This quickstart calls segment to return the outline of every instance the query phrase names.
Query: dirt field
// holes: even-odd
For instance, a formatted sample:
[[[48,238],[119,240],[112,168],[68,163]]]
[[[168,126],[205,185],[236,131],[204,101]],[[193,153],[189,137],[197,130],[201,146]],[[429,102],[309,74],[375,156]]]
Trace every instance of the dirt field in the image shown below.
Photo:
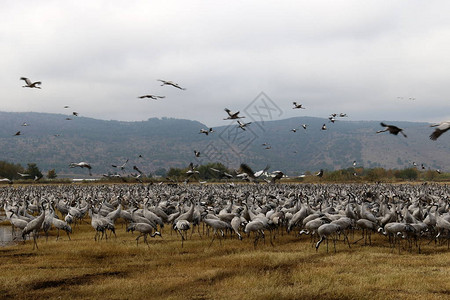
[[[0,248],[0,299],[18,298],[27,299],[47,298],[56,299],[224,299],[450,299],[450,251],[446,245],[436,245],[423,242],[421,254],[403,249],[392,251],[385,237],[374,233],[371,246],[361,241],[349,247],[340,240],[335,253],[331,242],[327,254],[325,242],[316,253],[309,236],[298,237],[296,232],[278,234],[271,247],[267,234],[265,244],[261,241],[255,248],[252,236],[241,241],[235,238],[217,239],[211,244],[212,236],[195,233],[181,246],[181,239],[167,227],[162,232],[162,237],[149,238],[149,247],[141,241],[137,247],[135,239],[138,234],[126,233],[120,222],[117,226],[117,237],[95,243],[93,229],[88,223],[75,227],[70,242],[65,234],[56,242],[54,230],[47,242],[43,236],[38,239],[39,250],[32,250],[32,241],[7,247]],[[360,233],[356,232],[350,241],[359,239]]]

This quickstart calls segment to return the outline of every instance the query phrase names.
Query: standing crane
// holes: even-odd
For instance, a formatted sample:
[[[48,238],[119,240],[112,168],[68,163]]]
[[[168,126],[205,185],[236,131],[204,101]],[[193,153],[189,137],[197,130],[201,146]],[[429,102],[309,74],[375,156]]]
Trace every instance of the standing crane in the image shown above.
[[[321,243],[326,239],[327,243],[327,253],[328,251],[328,238],[332,236],[334,247],[334,252],[336,252],[336,235],[338,231],[339,233],[340,227],[340,226],[336,224],[330,223],[328,224],[324,224],[319,227],[318,227],[317,231],[320,237],[320,240],[316,243],[315,247],[317,252]]]
[[[157,235],[161,237],[162,237],[160,231],[156,231],[152,234],[153,228],[151,225],[144,223],[132,223],[127,227],[126,232],[133,231],[139,231],[140,235],[136,238],[137,246],[140,237],[144,237],[144,242],[149,246],[147,239],[147,237],[149,233],[152,238],[156,236]]]
[[[45,218],[45,211],[44,206],[45,205],[41,204],[42,212],[39,216],[29,222],[25,227],[22,232],[22,238],[25,239],[25,236],[30,233],[33,232],[33,239],[34,243],[33,246],[33,250],[36,248],[34,247],[38,248],[36,239],[39,231],[41,228]]]

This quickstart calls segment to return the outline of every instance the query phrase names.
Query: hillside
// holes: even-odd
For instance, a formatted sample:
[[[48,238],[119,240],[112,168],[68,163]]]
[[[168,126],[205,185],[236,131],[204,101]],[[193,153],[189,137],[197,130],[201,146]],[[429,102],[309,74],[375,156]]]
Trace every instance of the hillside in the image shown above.
[[[202,128],[207,128],[204,124],[195,121],[165,118],[161,119],[153,118],[146,121],[136,122],[105,121],[82,117],[72,117],[72,120],[66,120],[67,115],[36,113],[14,113],[0,112],[0,160],[26,165],[31,162],[37,163],[43,172],[55,168],[59,177],[87,175],[86,170],[68,168],[68,163],[84,161],[91,163],[93,176],[98,176],[109,171],[115,171],[110,164],[122,164],[128,158],[128,172],[134,164],[146,173],[154,172],[157,168],[184,167],[192,161],[198,163],[221,162],[231,168],[237,167],[242,161],[257,169],[271,164],[271,170],[278,169],[293,175],[322,168],[330,170],[351,167],[353,161],[357,161],[358,166],[370,167],[399,168],[409,167],[413,162],[424,163],[427,168],[439,168],[445,170],[450,163],[450,135],[444,135],[436,142],[430,141],[428,137],[432,130],[427,123],[401,122],[391,122],[404,129],[409,138],[394,136],[387,133],[375,134],[381,128],[378,121],[351,121],[346,118],[341,118],[333,124],[326,119],[306,117],[301,117],[261,123],[253,123],[244,131],[238,128],[235,122],[224,121],[225,126],[214,128],[215,132],[207,136],[198,132]],[[201,151],[199,159],[193,155],[193,150]],[[329,130],[324,131],[320,129],[325,122]],[[300,125],[304,123],[309,125],[305,131]],[[269,144],[271,149],[266,149],[263,143]],[[298,128],[296,133],[289,130],[293,128]],[[20,129],[21,135],[13,136]],[[25,121],[29,126],[21,126]]]

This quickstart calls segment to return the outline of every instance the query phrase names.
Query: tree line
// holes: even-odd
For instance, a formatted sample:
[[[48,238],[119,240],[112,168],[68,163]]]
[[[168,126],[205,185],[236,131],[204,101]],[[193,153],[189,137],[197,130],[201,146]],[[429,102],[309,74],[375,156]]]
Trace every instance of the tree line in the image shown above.
[[[31,179],[36,180],[34,179],[39,179],[43,177],[43,175],[36,163],[28,163],[26,168],[20,164],[16,164],[4,161],[0,161],[0,178],[6,178],[10,180]],[[57,177],[56,173],[54,169],[48,171],[47,178],[52,179]]]
[[[450,181],[450,174],[441,172],[437,170],[420,170],[416,168],[394,169],[385,169],[380,167],[376,168],[351,168],[336,170],[324,170],[323,174],[320,178],[310,171],[305,172],[302,176],[289,176],[282,181],[303,182],[388,182],[411,181]],[[197,166],[195,169],[199,172],[193,176],[195,179],[209,181],[223,181],[221,173],[225,172],[234,176],[238,174],[237,170],[226,168],[222,163],[209,163],[209,164]],[[190,168],[170,168],[165,175],[166,178],[178,181],[181,181],[187,178],[187,172]],[[221,171],[219,172],[212,171],[211,168]]]
[[[450,173],[443,173],[437,170],[420,170],[416,168],[395,169],[373,168],[365,168],[359,167],[328,171],[324,169],[323,176],[319,177],[313,173],[308,171],[301,176],[291,176],[283,179],[284,182],[305,182],[309,183],[318,182],[387,182],[410,181],[450,181]],[[233,181],[240,181],[236,177],[238,170],[228,168],[221,163],[215,162],[196,166],[194,175],[189,176],[187,173],[190,167],[182,168],[175,168],[173,167],[168,170],[161,168],[157,169],[154,173],[155,177],[151,174],[141,180],[145,181],[171,181],[182,182],[190,177],[192,182],[199,181],[219,182],[229,180],[222,175],[226,173],[234,176]],[[20,164],[16,164],[4,161],[0,161],[0,178],[6,178],[10,180],[22,180],[53,179],[58,178],[54,168],[48,171],[45,178],[36,163],[28,163],[26,168]],[[110,179],[104,178],[101,180],[110,181],[115,181]]]

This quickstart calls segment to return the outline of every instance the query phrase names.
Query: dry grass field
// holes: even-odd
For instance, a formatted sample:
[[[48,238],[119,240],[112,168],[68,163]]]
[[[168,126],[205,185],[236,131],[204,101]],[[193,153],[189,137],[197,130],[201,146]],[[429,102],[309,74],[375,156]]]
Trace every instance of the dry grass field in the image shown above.
[[[195,234],[181,246],[181,239],[167,227],[162,232],[162,237],[149,238],[149,247],[141,241],[137,247],[135,239],[138,233],[126,233],[120,222],[117,226],[117,238],[94,242],[94,231],[88,223],[75,227],[71,240],[64,236],[56,242],[54,231],[47,242],[43,236],[38,239],[39,250],[33,250],[31,241],[0,249],[0,299],[39,299],[175,299],[450,299],[450,251],[446,245],[439,246],[423,244],[421,253],[396,250],[392,252],[385,237],[374,235],[370,246],[364,246],[362,240],[349,249],[342,241],[338,243],[336,254],[330,242],[330,252],[326,253],[326,243],[322,244],[317,253],[311,245],[309,236],[296,237],[296,233],[277,235],[272,247],[268,238],[254,247],[252,237],[240,241],[235,238],[216,239],[210,247],[211,236]],[[357,240],[361,234],[357,232],[350,239]]]

